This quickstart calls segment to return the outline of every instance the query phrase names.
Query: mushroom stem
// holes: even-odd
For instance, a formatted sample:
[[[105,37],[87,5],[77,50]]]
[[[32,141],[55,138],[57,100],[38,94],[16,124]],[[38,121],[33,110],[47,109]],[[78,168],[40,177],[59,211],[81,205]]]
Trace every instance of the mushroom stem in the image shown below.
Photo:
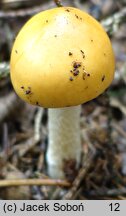
[[[63,108],[59,108],[49,109],[48,115],[49,117],[49,144],[47,152],[47,154],[48,174],[53,178],[61,178],[61,179],[65,178],[65,171],[72,161],[75,166],[73,168],[74,170],[77,169],[80,163],[81,154],[81,150],[80,129],[80,115],[81,107],[80,105],[78,106]]]

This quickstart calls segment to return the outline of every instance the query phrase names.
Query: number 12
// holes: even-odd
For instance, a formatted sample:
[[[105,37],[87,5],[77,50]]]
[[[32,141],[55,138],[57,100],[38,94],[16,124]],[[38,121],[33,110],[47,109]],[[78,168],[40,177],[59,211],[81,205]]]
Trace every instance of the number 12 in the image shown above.
[[[119,206],[120,208],[120,204],[118,203],[111,203],[109,204],[111,211],[120,211]]]

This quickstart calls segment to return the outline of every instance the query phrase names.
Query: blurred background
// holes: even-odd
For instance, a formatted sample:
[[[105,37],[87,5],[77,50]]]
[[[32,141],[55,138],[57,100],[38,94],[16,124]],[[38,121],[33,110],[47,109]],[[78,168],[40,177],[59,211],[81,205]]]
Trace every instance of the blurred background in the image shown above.
[[[74,170],[71,163],[66,169],[66,180],[70,181],[74,180],[75,190],[73,191],[69,188],[63,188],[56,185],[55,187],[42,185],[40,186],[31,186],[5,187],[0,189],[0,199],[81,199],[126,199],[126,0],[62,0],[63,6],[73,6],[89,13],[101,22],[111,39],[115,54],[116,64],[116,71],[114,80],[110,88],[102,95],[88,103],[82,105],[81,122],[81,132],[83,148],[83,154],[87,155],[86,159],[82,157],[82,163],[79,171]],[[0,180],[6,180],[8,184],[11,179],[47,179],[45,156],[48,143],[48,117],[46,109],[36,107],[27,104],[17,97],[13,89],[10,81],[9,68],[10,54],[14,40],[18,32],[23,25],[30,17],[39,12],[51,8],[56,7],[55,1],[51,0],[0,0]],[[93,152],[91,157],[87,157],[90,151]],[[79,180],[77,185],[75,180]]]

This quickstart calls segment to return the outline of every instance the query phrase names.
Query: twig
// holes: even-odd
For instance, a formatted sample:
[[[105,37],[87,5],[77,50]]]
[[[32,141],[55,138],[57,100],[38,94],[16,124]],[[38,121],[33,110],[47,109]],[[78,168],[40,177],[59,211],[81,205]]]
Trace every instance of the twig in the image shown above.
[[[119,108],[124,115],[126,116],[126,108],[119,100],[115,98],[111,98],[110,103],[111,106]]]
[[[126,197],[121,195],[122,196],[118,196],[117,199],[124,200],[126,200]]]
[[[47,4],[47,3],[40,5],[36,7],[34,7],[27,9],[29,8],[25,9],[21,9],[16,11],[13,10],[9,11],[4,11],[0,10],[0,19],[4,19],[24,17],[32,16],[33,15],[40,12],[41,11],[48,10],[46,9],[53,8],[54,6],[54,4],[51,0],[51,2]]]
[[[116,123],[113,123],[112,121],[111,125],[119,134],[125,138],[126,138],[126,133],[121,127],[121,126]]]
[[[120,25],[121,24],[126,21],[126,7],[123,8],[123,9],[107,18],[106,19],[101,21],[101,23],[107,32],[108,33],[111,35],[112,35],[116,32],[117,32]]]
[[[31,137],[22,143],[18,145],[15,145],[13,148],[13,152],[17,152],[19,157],[22,157],[29,151],[38,143],[34,138],[34,136],[31,136]]]
[[[62,7],[63,6],[60,0],[54,0],[55,4],[59,7]]]
[[[5,153],[4,156],[4,160],[8,161],[7,160],[9,155],[10,145],[10,143],[8,131],[8,127],[7,123],[4,123],[3,126],[3,141],[2,139],[3,143],[3,152]]]
[[[126,195],[126,188],[122,187],[124,188],[114,189],[109,189],[111,190],[107,189],[103,189],[101,190],[102,189],[94,190],[90,191],[89,194],[91,196],[113,196]]]
[[[73,199],[75,193],[81,182],[84,178],[86,176],[87,172],[89,169],[91,165],[94,158],[94,153],[90,152],[92,153],[87,154],[87,156],[85,158],[83,167],[81,168],[78,175],[74,181],[72,186],[70,190],[68,192],[63,198],[63,200],[69,200]]]
[[[49,186],[55,186],[70,187],[71,184],[68,182],[64,180],[50,179],[22,179],[8,180],[10,179],[6,180],[7,179],[3,180],[0,180],[0,187],[4,187],[19,186],[27,186],[27,185],[31,186],[35,185],[40,186],[44,185]]]
[[[1,97],[0,98],[0,122],[4,120],[11,112],[15,110],[15,108],[19,107],[22,103],[23,105],[23,102],[17,97],[15,93],[11,92],[13,93],[8,94],[7,96]]]
[[[34,132],[35,134],[34,133],[34,138],[36,142],[39,142],[41,137],[40,131],[41,127],[41,122],[43,114],[44,109],[42,108],[38,108],[35,118]]]
[[[39,108],[37,113],[35,119],[34,134],[28,139],[25,140],[25,141],[18,145],[14,146],[13,151],[14,153],[15,151],[18,152],[19,157],[22,157],[29,151],[37,145],[41,138],[41,132],[40,134],[41,125],[41,121],[43,113],[44,108],[43,110],[43,108]]]
[[[0,64],[0,79],[8,76],[9,74],[10,67],[8,62],[3,62],[1,63]]]

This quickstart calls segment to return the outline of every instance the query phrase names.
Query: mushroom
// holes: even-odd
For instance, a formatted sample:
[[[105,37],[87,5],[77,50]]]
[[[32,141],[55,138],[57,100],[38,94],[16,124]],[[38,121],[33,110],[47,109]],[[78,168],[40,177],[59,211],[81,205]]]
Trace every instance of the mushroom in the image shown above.
[[[78,169],[81,159],[81,151],[82,151],[80,135],[80,116],[81,104],[91,100],[105,91],[113,80],[115,64],[113,50],[109,38],[101,25],[94,18],[78,9],[70,7],[61,7],[52,9],[39,13],[31,18],[24,26],[19,33],[14,43],[11,55],[11,79],[15,90],[20,97],[27,102],[34,105],[38,105],[42,107],[49,108],[49,131],[48,140],[49,138],[46,161],[47,161],[49,175],[54,178],[65,178],[67,168],[71,163],[73,170]]]

